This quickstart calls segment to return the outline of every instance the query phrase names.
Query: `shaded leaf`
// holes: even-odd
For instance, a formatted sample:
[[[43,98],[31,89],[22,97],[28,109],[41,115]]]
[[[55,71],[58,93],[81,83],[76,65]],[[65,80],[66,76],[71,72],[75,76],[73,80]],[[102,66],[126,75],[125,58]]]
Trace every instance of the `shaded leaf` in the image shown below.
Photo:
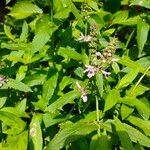
[[[48,111],[53,112],[57,109],[60,109],[61,108],[66,104],[77,98],[80,98],[78,97],[82,94],[78,91],[74,90],[72,91],[71,91],[65,94],[61,97],[58,99],[53,103],[48,106],[45,111]]]
[[[114,90],[111,90],[106,98],[105,102],[104,111],[105,112],[110,109],[117,103],[119,98],[120,98],[120,95],[118,90],[112,89]]]
[[[63,147],[71,142],[72,142],[90,133],[94,131],[98,128],[96,124],[89,122],[87,123],[81,122],[73,124],[72,124],[68,126],[69,127],[63,129],[59,132],[56,135],[50,142],[47,147],[46,150],[59,150]]]
[[[138,20],[137,27],[137,40],[139,52],[141,53],[143,49],[148,37],[149,25],[150,24],[148,24],[142,20]]]
[[[56,74],[51,77],[44,83],[42,93],[43,100],[45,105],[47,105],[49,101],[51,98],[52,97],[57,85],[58,73]]]

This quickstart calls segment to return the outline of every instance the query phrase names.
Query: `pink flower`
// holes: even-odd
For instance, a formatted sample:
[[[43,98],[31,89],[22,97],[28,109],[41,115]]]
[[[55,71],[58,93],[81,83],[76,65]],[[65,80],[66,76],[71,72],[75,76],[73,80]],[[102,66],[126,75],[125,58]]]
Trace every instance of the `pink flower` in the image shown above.
[[[98,70],[98,68],[93,67],[95,66],[86,65],[86,68],[84,72],[87,72],[88,79],[89,78],[93,77]]]

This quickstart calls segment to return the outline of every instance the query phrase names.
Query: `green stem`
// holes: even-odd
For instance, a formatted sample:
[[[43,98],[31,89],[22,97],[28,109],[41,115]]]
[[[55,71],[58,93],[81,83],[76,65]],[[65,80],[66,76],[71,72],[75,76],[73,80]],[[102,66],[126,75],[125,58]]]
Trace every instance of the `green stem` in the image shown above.
[[[53,22],[53,1],[51,1],[53,0],[49,1],[50,10],[51,18],[51,22]]]
[[[97,95],[96,97],[96,119],[97,123],[99,126],[98,130],[97,131],[99,137],[100,135],[100,127],[99,123],[100,119],[99,112],[99,103]]]
[[[86,19],[85,26],[85,36],[87,36],[87,29],[88,23],[87,25],[87,21]]]
[[[135,28],[131,33],[126,43],[125,48],[127,48],[130,42],[133,35],[135,31]]]
[[[140,83],[149,70],[150,68],[150,66],[149,66],[141,77],[136,84],[131,92],[131,95]]]

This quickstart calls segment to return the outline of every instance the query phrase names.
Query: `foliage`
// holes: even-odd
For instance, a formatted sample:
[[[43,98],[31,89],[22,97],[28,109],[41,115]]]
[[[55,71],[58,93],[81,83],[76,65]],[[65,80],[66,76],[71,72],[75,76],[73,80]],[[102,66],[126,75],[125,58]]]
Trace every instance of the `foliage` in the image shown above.
[[[0,8],[0,32],[1,36],[0,41],[0,127],[0,150],[40,150],[44,149],[49,150],[58,150],[62,149],[71,150],[75,149],[82,150],[98,150],[123,149],[128,150],[139,149],[141,150],[150,148],[150,123],[149,119],[150,113],[150,50],[149,52],[150,42],[149,30],[150,28],[150,4],[149,0],[88,0],[15,0],[2,0]]]

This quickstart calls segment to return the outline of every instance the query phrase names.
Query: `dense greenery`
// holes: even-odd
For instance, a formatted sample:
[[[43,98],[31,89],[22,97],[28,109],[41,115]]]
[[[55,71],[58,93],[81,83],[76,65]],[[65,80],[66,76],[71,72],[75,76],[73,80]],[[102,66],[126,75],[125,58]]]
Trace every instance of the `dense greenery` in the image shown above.
[[[150,148],[150,120],[149,122],[150,110],[150,37],[148,33],[150,26],[150,0],[25,0],[1,0],[0,11],[0,106],[0,150],[40,150],[44,149],[49,150],[110,150],[112,149],[117,150],[121,149],[128,150],[142,150]]]

